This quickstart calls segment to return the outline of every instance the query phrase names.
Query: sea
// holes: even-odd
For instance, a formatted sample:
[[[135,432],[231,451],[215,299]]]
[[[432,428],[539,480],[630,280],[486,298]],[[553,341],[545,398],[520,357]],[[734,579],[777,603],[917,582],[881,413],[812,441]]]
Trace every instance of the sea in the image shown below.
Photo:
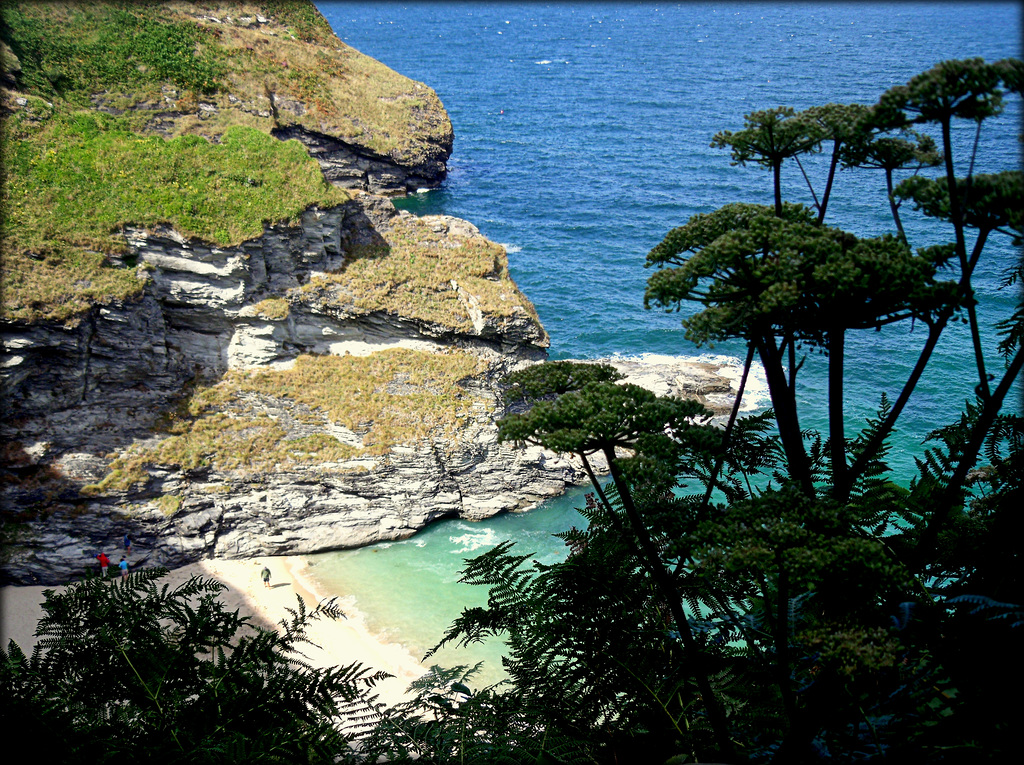
[[[785,105],[798,109],[826,103],[874,103],[882,92],[947,59],[1021,57],[1021,9],[1018,3],[973,2],[626,3],[316,2],[342,41],[439,93],[456,131],[449,176],[442,186],[395,202],[416,215],[443,214],[465,218],[508,251],[511,275],[535,306],[551,338],[550,359],[656,355],[742,357],[741,343],[697,347],[684,337],[680,313],[644,309],[645,256],[672,228],[732,201],[771,204],[771,176],[760,168],[732,166],[727,151],[709,146],[715,132],[742,129],[746,113]],[[403,644],[417,660],[436,644],[462,608],[485,603],[486,591],[458,581],[465,560],[507,539],[543,563],[565,556],[565,546],[552,534],[586,523],[577,511],[585,492],[581,488],[532,510],[477,523],[442,521],[403,541],[306,557],[319,593],[338,595],[345,610],[382,639]],[[926,434],[958,416],[975,383],[966,328],[955,326],[940,346],[932,368],[912,400],[893,442],[892,464],[902,482],[909,481]],[[924,338],[922,327],[896,326],[848,340],[848,428],[858,428],[876,411],[882,392],[894,398]],[[841,171],[826,221],[863,237],[892,231],[881,172]],[[983,125],[975,173],[1020,167],[1020,98],[1009,101],[1004,115]],[[1005,237],[996,237],[977,279],[983,323],[1011,311],[1018,294],[998,284],[1018,256]],[[483,663],[476,686],[500,680],[502,645],[496,642],[467,649],[444,649],[426,662],[447,665]],[[824,426],[825,381],[821,357],[810,355],[801,371],[803,427]],[[908,235],[915,246],[947,241],[944,228],[905,209]],[[784,167],[785,197],[809,204],[812,200],[799,168]],[[956,132],[960,174],[966,174],[976,130],[969,124]],[[803,166],[820,194],[828,159],[820,155]],[[1000,366],[992,331],[984,335],[990,364]]]

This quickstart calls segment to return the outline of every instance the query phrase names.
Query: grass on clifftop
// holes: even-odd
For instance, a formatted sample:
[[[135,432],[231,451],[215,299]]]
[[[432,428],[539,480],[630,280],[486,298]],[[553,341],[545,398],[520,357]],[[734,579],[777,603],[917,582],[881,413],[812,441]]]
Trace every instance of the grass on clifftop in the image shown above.
[[[100,484],[84,488],[83,492],[97,494],[109,489],[126,489],[145,480],[147,464],[176,465],[185,470],[210,466],[219,471],[238,471],[249,476],[286,469],[293,466],[339,462],[362,456],[381,456],[397,444],[411,444],[433,437],[451,442],[478,401],[458,385],[459,381],[484,371],[485,363],[473,355],[461,352],[438,354],[392,348],[363,357],[299,357],[292,369],[283,371],[230,372],[217,384],[197,392],[169,426],[170,436],[152,448],[137,449],[113,461],[110,473]],[[332,424],[346,429],[362,439],[362,447],[343,443],[324,431]]]
[[[539,322],[534,307],[519,290],[509,275],[507,256],[503,247],[458,224],[453,227],[410,216],[392,218],[389,227],[380,231],[385,244],[360,248],[347,255],[345,268],[336,273],[314,277],[301,291],[308,295],[323,290],[333,290],[339,303],[350,301],[354,309],[361,312],[384,310],[466,332],[474,330],[470,310],[478,310],[488,317],[508,317],[519,311]]]
[[[417,161],[429,145],[450,140],[451,126],[435,93],[340,42],[311,1],[280,0],[273,2],[4,3],[2,10],[4,39],[20,62],[19,90],[76,108],[102,108],[124,114],[134,130],[217,136],[233,124],[245,124],[267,132],[280,125],[295,124],[357,143],[374,151]],[[198,110],[200,101],[215,108]],[[271,105],[270,93],[281,108]]]
[[[225,246],[261,233],[263,223],[293,220],[309,205],[330,206],[349,197],[324,183],[317,164],[295,143],[282,144],[268,136],[272,128],[295,123],[409,162],[430,153],[450,138],[451,127],[435,93],[341,43],[313,4],[305,0],[268,0],[264,2],[3,3],[2,39],[17,59],[8,69],[18,77],[18,92],[6,94],[2,159],[8,180],[3,201],[4,259],[0,319],[27,321],[70,321],[94,304],[139,294],[146,277],[121,259],[126,247],[118,232],[123,225],[166,223],[182,233]]]
[[[67,320],[97,301],[128,297],[143,288],[135,270],[107,257],[127,252],[121,229],[126,223],[148,227],[165,222],[181,233],[225,247],[262,234],[264,222],[295,221],[311,204],[324,207],[345,203],[351,195],[326,183],[317,164],[297,141],[281,142],[259,131],[237,127],[228,130],[218,145],[192,135],[171,140],[131,133],[122,118],[88,112],[47,117],[45,106],[36,101],[38,121],[31,121],[26,111],[12,116],[4,126],[2,159],[8,174],[3,203],[4,256],[2,317],[21,320]]]
[[[215,40],[215,33],[192,22],[173,20],[154,3],[116,4],[39,2],[33,3],[5,3],[2,12],[5,39],[21,64],[20,83],[24,91],[52,99],[60,99],[79,107],[90,107],[90,96],[112,89],[132,89],[143,92],[166,82],[199,93],[213,92],[224,71],[211,47]]]

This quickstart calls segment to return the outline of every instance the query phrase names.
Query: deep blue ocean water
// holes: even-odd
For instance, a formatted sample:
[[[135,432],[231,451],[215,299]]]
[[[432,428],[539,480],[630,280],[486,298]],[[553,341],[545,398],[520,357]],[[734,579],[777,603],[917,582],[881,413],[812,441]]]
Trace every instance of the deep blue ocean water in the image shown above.
[[[343,41],[437,91],[451,118],[456,136],[449,177],[441,188],[397,202],[415,214],[447,214],[467,219],[508,249],[512,276],[534,304],[552,339],[551,358],[586,358],[647,353],[696,356],[709,351],[685,340],[678,315],[642,308],[646,254],[673,226],[732,201],[771,203],[770,179],[766,171],[731,166],[727,152],[709,147],[714,132],[741,129],[746,112],[783,105],[799,109],[830,102],[873,103],[883,91],[948,58],[1021,56],[1021,11],[1016,3],[665,4],[645,3],[369,3],[316,3]],[[550,558],[562,553],[549,534],[580,522],[576,494],[532,512],[481,523],[445,522],[400,543],[314,557],[315,573],[328,589],[352,596],[369,623],[421,655],[440,635],[464,602],[485,596],[455,582],[462,559],[507,537]],[[958,412],[973,386],[965,331],[945,337],[931,371],[905,413],[893,455],[896,468],[908,478],[923,435]],[[884,390],[894,398],[924,336],[899,327],[850,339],[847,351],[851,427],[873,413]],[[826,221],[863,236],[891,231],[881,173],[849,170],[840,175]],[[1016,99],[1002,118],[986,123],[976,173],[1018,166],[1021,111]],[[1001,272],[1017,255],[1002,241],[978,279],[984,316],[993,316],[1011,306],[1016,294],[996,289]],[[820,426],[825,380],[813,356],[805,367],[804,426]],[[914,245],[944,242],[939,228],[910,214],[908,230]],[[811,202],[796,166],[784,170],[788,200]],[[740,357],[744,348],[727,342],[709,350]],[[807,172],[821,185],[827,167],[811,161]],[[962,148],[973,140],[973,128],[956,135]]]

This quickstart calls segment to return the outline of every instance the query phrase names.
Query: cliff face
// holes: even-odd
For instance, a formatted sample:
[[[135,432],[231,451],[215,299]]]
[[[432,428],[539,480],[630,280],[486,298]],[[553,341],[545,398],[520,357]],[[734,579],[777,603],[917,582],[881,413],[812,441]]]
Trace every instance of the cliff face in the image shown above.
[[[84,572],[98,551],[115,552],[126,532],[135,543],[132,565],[176,566],[207,557],[311,552],[404,537],[441,516],[480,519],[533,504],[585,479],[580,467],[549,453],[497,444],[496,420],[503,415],[499,381],[512,368],[544,358],[548,340],[532,306],[509,277],[505,251],[464,221],[442,216],[419,218],[398,211],[384,195],[441,182],[452,145],[452,127],[434,92],[343,45],[309,2],[270,3],[54,4],[4,4],[2,30],[5,191],[0,354],[3,461],[0,485],[0,582],[59,584]],[[719,371],[646,366],[627,369],[661,392],[694,393],[713,399],[730,390]],[[125,66],[92,67],[100,59]]]
[[[531,305],[508,276],[505,252],[464,221],[399,213],[385,196],[441,183],[452,146],[452,126],[435,93],[342,44],[310,2],[282,0],[267,3],[3,4],[3,154],[7,170],[0,366],[3,452],[0,523],[3,581],[57,583],[82,573],[98,550],[115,551],[124,532],[135,540],[134,565],[178,565],[205,557],[317,551],[403,537],[442,515],[479,519],[556,494],[579,475],[562,460],[497,445],[498,380],[515,365],[544,357],[547,339]]]
[[[406,158],[381,155],[357,144],[351,143],[300,126],[274,127],[272,135],[283,140],[296,139],[306,147],[310,155],[318,161],[327,180],[335,186],[362,189],[381,194],[394,195],[412,191],[437,187],[447,175],[447,161],[452,149],[453,138],[450,130],[441,142],[428,144],[425,155]],[[447,120],[447,115],[441,112],[440,116]]]
[[[431,310],[401,313],[362,306],[344,270],[358,266],[352,254],[372,243],[398,250],[397,240],[425,236],[449,257],[486,242],[471,225],[451,218],[415,219],[378,197],[365,195],[335,209],[307,211],[299,225],[268,227],[263,236],[229,249],[184,239],[172,230],[127,230],[128,254],[149,281],[141,297],[97,306],[72,324],[44,323],[4,326],[2,359],[7,479],[3,486],[6,544],[5,577],[8,581],[55,583],[81,572],[94,550],[114,550],[122,533],[130,533],[140,554],[135,564],[176,566],[204,557],[308,552],[404,537],[438,517],[484,518],[561,492],[580,475],[562,459],[497,445],[498,379],[517,364],[543,356],[547,337],[514,285],[500,272],[483,281],[503,289],[507,311],[480,310],[491,298],[452,278],[430,301],[457,307],[446,319]],[[306,382],[306,396],[280,384],[297,368],[327,364],[328,383]],[[358,406],[354,422],[343,410],[343,399],[370,393],[383,400]],[[367,359],[379,359],[380,369],[366,370]],[[441,365],[418,378],[431,363]]]

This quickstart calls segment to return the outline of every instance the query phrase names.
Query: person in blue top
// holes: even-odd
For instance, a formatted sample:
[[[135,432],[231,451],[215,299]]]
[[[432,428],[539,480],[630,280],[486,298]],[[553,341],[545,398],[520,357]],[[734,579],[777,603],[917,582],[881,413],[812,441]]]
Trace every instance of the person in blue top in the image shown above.
[[[128,563],[126,559],[122,557],[118,565],[121,571],[121,577],[124,578],[128,575]]]
[[[132,544],[130,538],[126,532],[123,538],[123,543],[126,556],[130,556],[132,548]]]

